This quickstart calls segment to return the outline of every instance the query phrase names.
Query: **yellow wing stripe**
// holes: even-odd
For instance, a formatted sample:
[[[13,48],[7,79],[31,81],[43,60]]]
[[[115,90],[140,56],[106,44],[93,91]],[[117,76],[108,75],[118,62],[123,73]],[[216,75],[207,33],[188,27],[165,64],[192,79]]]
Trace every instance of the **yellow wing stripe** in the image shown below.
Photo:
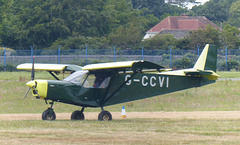
[[[45,70],[50,71],[63,71],[67,65],[57,64],[36,64],[38,63],[34,64],[34,70],[41,71],[47,71]],[[17,69],[20,70],[31,70],[32,68],[32,63],[24,63],[26,64],[21,64],[17,66]]]
[[[82,70],[94,70],[107,69],[122,68],[128,68],[132,67],[132,66],[135,62],[139,62],[137,61],[128,61],[124,62],[119,62],[103,63],[93,64],[87,65],[82,68]]]

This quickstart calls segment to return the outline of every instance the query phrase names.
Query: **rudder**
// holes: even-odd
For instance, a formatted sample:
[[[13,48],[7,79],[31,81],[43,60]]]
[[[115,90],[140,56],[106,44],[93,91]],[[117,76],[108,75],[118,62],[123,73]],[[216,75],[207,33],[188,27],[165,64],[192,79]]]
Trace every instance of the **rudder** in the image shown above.
[[[216,72],[217,58],[217,47],[214,45],[207,44],[199,57],[195,65],[194,66],[195,69],[202,71],[207,70],[211,70],[215,72]]]

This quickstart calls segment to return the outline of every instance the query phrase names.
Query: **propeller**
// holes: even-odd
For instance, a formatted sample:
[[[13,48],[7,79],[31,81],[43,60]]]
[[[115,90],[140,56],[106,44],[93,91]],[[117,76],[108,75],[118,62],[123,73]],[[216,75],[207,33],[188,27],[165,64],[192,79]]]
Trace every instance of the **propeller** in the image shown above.
[[[36,83],[36,82],[33,84],[35,76],[34,64],[34,60],[35,56],[33,56],[32,68],[31,75],[31,81],[26,84],[28,87],[29,85],[29,88],[27,92],[24,96],[24,100],[25,99],[31,88],[35,90],[35,92],[37,92],[36,88],[35,88],[37,84]]]
[[[31,76],[31,80],[34,80],[35,76],[34,65],[34,60],[35,56],[33,56],[32,69]]]
[[[29,88],[27,92],[24,96],[24,100],[25,99],[31,88]]]

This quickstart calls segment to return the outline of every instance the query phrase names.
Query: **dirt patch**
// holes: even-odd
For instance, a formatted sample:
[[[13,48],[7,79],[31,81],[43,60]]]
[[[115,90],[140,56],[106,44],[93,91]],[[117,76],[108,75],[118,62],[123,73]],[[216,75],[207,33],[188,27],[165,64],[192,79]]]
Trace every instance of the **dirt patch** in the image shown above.
[[[240,119],[240,111],[198,111],[196,112],[128,112],[126,113],[127,119],[142,118],[147,118],[166,119]],[[0,114],[0,120],[41,120],[41,118],[42,114]],[[97,112],[84,112],[86,120],[93,120],[97,119],[99,113]],[[59,120],[70,120],[71,113],[57,113],[56,115],[56,119]],[[112,115],[114,120],[121,119],[121,112],[111,112]]]

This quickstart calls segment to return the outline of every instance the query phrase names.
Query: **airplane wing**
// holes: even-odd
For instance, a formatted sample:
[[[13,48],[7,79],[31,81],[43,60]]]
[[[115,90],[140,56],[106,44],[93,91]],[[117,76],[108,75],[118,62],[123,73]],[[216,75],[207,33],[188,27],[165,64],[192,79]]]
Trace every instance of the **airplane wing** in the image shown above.
[[[59,64],[46,64],[38,63],[34,63],[34,70],[41,71],[51,71],[55,72],[66,71],[73,71],[73,72],[75,71],[82,70],[82,67],[77,65],[73,65]],[[20,70],[30,70],[28,71],[32,70],[32,63],[23,63],[25,64],[21,64],[17,66],[17,69]]]
[[[157,64],[146,61],[125,61],[123,62],[119,62],[103,63],[93,64],[87,65],[82,68],[82,70],[94,71],[107,70],[115,70],[119,71],[134,70],[132,71],[147,69],[154,69],[159,70],[159,71],[165,67],[158,65]]]

